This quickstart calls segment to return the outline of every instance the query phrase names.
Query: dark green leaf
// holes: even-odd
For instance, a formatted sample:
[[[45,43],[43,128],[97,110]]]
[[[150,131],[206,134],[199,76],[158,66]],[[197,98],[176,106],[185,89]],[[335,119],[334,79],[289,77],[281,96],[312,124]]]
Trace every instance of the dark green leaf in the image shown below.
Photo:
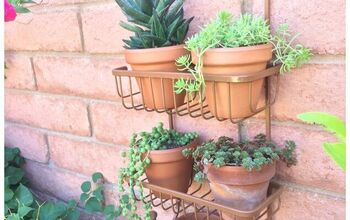
[[[40,220],[53,219],[57,219],[63,215],[66,211],[65,203],[61,202],[56,203],[48,202],[42,206],[40,210],[39,217]]]
[[[103,212],[105,215],[109,215],[113,213],[115,209],[115,206],[110,204],[111,205],[107,205],[104,209]]]
[[[103,174],[101,172],[97,172],[92,175],[92,179],[94,183],[95,183],[99,182],[97,181],[103,178]]]
[[[12,215],[7,216],[6,220],[20,220],[20,218],[19,214],[15,213],[10,214]]]
[[[22,179],[24,175],[24,171],[22,169],[11,166],[10,166],[5,169],[5,173],[6,177],[10,177],[8,179],[10,184],[13,185],[19,183]]]
[[[16,190],[14,196],[23,204],[27,206],[30,206],[33,202],[33,198],[32,194],[28,188],[21,184],[20,184],[18,188]]]
[[[72,211],[67,215],[67,220],[78,220],[80,216],[80,212],[76,209]]]
[[[5,202],[6,202],[12,199],[14,195],[13,191],[9,188],[7,186],[5,189]]]
[[[26,206],[22,206],[18,208],[18,213],[21,218],[22,218],[28,214],[29,212],[33,210],[33,208]]]
[[[82,182],[81,189],[82,191],[86,193],[90,191],[91,187],[91,182],[87,181],[83,183]]]
[[[81,202],[85,202],[89,197],[89,195],[85,193],[82,193],[80,196],[80,200]]]
[[[100,201],[96,200],[98,199],[94,197],[92,197],[88,199],[85,205],[85,209],[90,212],[99,212],[103,211],[102,209],[102,205]]]

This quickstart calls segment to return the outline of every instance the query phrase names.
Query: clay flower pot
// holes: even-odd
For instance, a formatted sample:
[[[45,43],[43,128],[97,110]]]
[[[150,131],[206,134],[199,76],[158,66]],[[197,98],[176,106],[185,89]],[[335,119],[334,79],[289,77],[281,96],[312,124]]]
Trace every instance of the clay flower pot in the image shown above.
[[[261,45],[232,48],[215,48],[207,50],[203,56],[203,73],[223,75],[246,75],[266,69],[267,63],[272,57],[272,51],[273,45],[269,43]],[[251,103],[250,102],[250,83],[228,83],[224,82],[215,84],[215,95],[213,91],[214,82],[206,82],[205,92],[207,99],[208,106],[212,114],[220,118],[239,118],[246,117],[252,114],[250,106],[252,104],[253,109],[256,109],[263,86],[263,79],[252,81],[252,86]],[[196,64],[198,60],[197,55],[193,50],[191,53],[193,62]],[[229,92],[229,87],[231,92],[231,99]],[[231,101],[231,106],[228,105]]]
[[[181,151],[187,148],[196,148],[198,144],[198,138],[187,144],[188,145],[167,150],[159,150],[151,151],[149,155],[151,160],[151,164],[146,168],[145,172],[149,182],[156,185],[169,189],[181,192],[186,193],[188,189],[192,175],[193,163],[193,159],[184,157]],[[168,197],[162,195],[163,200]],[[159,194],[155,193],[158,198]]]
[[[132,70],[139,71],[150,71],[169,72],[173,72],[177,71],[177,67],[174,61],[179,57],[188,53],[184,48],[184,44],[180,45],[159,48],[141,49],[125,49],[125,58],[127,63],[131,66]],[[145,72],[145,77],[137,78],[137,82],[140,89],[144,97],[144,102],[145,106],[151,109],[171,109],[177,106],[184,104],[185,93],[177,94],[175,98],[176,102],[175,104],[173,96],[174,91],[172,79],[163,79],[164,95],[162,90],[161,79],[159,78],[149,78]]]
[[[216,202],[230,207],[244,211],[250,211],[257,207],[266,197],[270,180],[274,177],[276,170],[275,162],[274,164],[266,165],[259,171],[253,170],[248,172],[244,167],[230,166],[226,166],[218,168],[210,164],[206,167],[206,171],[213,197],[214,197]],[[234,218],[223,212],[225,220]],[[253,218],[244,217],[240,217],[236,220],[250,220]]]

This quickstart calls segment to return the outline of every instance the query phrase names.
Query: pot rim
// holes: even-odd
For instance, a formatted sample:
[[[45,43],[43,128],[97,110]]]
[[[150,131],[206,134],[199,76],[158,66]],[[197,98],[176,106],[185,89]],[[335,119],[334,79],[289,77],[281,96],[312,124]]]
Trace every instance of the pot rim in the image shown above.
[[[272,163],[263,165],[260,170],[258,170],[254,169],[250,171],[245,168],[242,166],[234,166],[226,165],[218,168],[213,165],[213,163],[209,163],[206,165],[204,165],[208,167],[208,169],[212,167],[215,169],[227,170],[234,171],[245,171],[250,173],[255,172],[259,172],[266,167],[271,167],[275,166],[277,162],[275,161]]]
[[[198,137],[196,138],[187,144],[182,146],[179,146],[175,148],[163,150],[153,150],[149,152],[149,154],[158,155],[166,154],[171,153],[177,152],[181,150],[181,151],[186,148],[187,148],[198,141],[199,138]]]
[[[125,49],[125,53],[133,54],[137,54],[151,52],[159,51],[160,52],[164,51],[180,49],[184,49],[184,43],[176,45],[162,47],[152,48],[135,49]]]
[[[232,48],[211,48],[207,50],[204,54],[209,52],[220,52],[225,53],[240,52],[244,51],[245,52],[247,51],[262,50],[271,48],[272,50],[273,46],[271,43],[265,43],[267,44],[262,44],[251,46],[236,47]],[[196,53],[195,49],[190,52]]]

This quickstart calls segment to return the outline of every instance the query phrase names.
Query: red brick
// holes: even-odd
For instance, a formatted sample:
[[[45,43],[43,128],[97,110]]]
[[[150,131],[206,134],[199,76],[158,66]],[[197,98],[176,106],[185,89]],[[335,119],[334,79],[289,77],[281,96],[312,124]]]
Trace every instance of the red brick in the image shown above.
[[[45,140],[44,134],[33,129],[21,127],[13,125],[5,125],[5,146],[10,147],[18,147],[21,151],[21,155],[25,158],[44,163],[48,162],[49,157],[48,152],[48,147]]]
[[[5,82],[5,87],[10,88],[27,89],[31,90],[35,90],[35,86],[34,75],[31,64],[30,57],[24,55],[12,54],[6,54],[6,59],[5,61],[7,69],[5,69],[5,73],[6,77]]]
[[[185,17],[190,17],[194,16],[194,19],[190,25],[190,29],[188,35],[190,36],[198,32],[203,25],[207,24],[210,20],[215,18],[218,12],[223,10],[231,12],[234,15],[239,15],[241,12],[241,0],[229,0],[213,1],[207,2],[203,5],[201,0],[192,0],[190,1],[185,1],[184,6],[185,13]]]
[[[83,27],[85,47],[86,51],[93,53],[121,53],[123,50],[123,44],[122,39],[126,39],[129,37],[130,33],[121,27],[120,28],[119,23],[120,19],[126,20],[124,16],[118,6],[115,2],[111,2],[110,4],[97,6],[93,6],[86,8],[84,8],[81,15]]]
[[[272,108],[273,117],[279,120],[297,120],[296,118],[298,114],[309,111],[317,111],[326,112],[337,115],[342,118],[345,118],[345,65],[330,65],[307,65],[290,73],[281,76],[279,91],[276,103]]]
[[[50,13],[46,14],[40,13],[31,13],[18,15],[15,21],[6,23],[5,28],[5,46],[6,50],[37,50],[48,51],[52,50],[57,51],[81,51],[82,47],[78,21],[76,12],[58,12],[56,13]]]
[[[114,147],[81,141],[77,141],[69,139],[62,137],[52,136],[48,137],[49,142],[51,159],[57,166],[90,176],[95,172],[101,172],[105,176],[107,181],[113,182],[117,182],[117,177],[118,171],[123,165],[123,160],[121,157],[121,148]]]
[[[285,140],[294,140],[297,146],[297,151],[298,161],[297,165],[289,168],[284,165],[285,164],[280,163],[278,169],[278,176],[283,179],[291,182],[338,192],[344,192],[345,188],[345,174],[328,155],[324,151],[322,146],[323,142],[332,142],[336,140],[332,135],[324,131],[312,130],[294,126],[273,125],[272,130],[272,139],[281,146],[283,145]],[[247,122],[247,128],[250,139],[255,135],[261,132],[265,133],[263,123]]]
[[[300,191],[293,189],[284,189],[281,198],[281,208],[276,215],[276,219],[281,220],[298,220],[302,219],[313,220],[338,220],[345,219],[345,200],[333,197],[329,197],[321,194],[311,193],[313,192]]]
[[[87,107],[85,103],[79,100],[75,99],[52,97],[45,96],[33,93],[25,93],[14,91],[7,91],[5,95],[5,116],[7,120],[31,125],[42,128],[58,131],[67,132],[79,135],[90,135],[90,131],[88,119]]]
[[[67,201],[71,199],[79,200],[80,195],[81,191],[80,187],[83,182],[90,179],[79,175],[68,172],[45,165],[30,161],[26,161],[25,168],[26,175],[29,180],[31,187],[42,192],[53,196],[62,200]]]
[[[315,53],[324,54],[345,54],[345,0],[326,0],[322,1],[312,0],[307,1],[299,0],[290,1],[276,0],[271,2],[271,18],[272,28],[275,29],[282,23],[288,23],[291,31],[296,34],[301,33],[297,41],[298,42],[312,49]],[[258,0],[254,0],[253,12],[260,12],[262,15],[263,5],[263,1]]]
[[[167,126],[167,114],[149,113],[149,112],[124,109],[121,104],[111,104],[94,102],[91,106],[91,112],[93,127],[95,134],[96,138],[102,141],[109,142],[117,144],[128,145],[131,136],[133,132],[149,131],[152,127],[156,126],[157,122],[163,121],[165,126]]]
[[[38,89],[41,91],[46,91],[54,93],[60,93],[70,95],[87,96],[87,97],[107,99],[117,99],[118,96],[116,88],[115,79],[112,74],[112,69],[123,65],[123,60],[116,58],[111,59],[101,58],[94,58],[50,57],[36,57],[34,60],[34,66],[37,78]]]

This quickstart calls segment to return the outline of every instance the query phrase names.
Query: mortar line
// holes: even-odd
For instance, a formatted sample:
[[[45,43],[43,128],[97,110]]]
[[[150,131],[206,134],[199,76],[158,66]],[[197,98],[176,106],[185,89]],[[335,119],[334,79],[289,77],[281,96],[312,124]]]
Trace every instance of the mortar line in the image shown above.
[[[299,191],[309,192],[310,193],[314,193],[334,198],[339,199],[345,200],[345,195],[341,193],[327,190],[316,187],[313,187],[300,184],[294,183],[284,180],[276,178],[277,179],[273,179],[273,182],[275,182],[288,188],[295,189]]]
[[[85,52],[86,51],[85,46],[85,41],[82,22],[81,12],[81,8],[79,6],[79,11],[77,13],[77,17],[79,29],[81,42],[82,50],[82,52]]]
[[[87,108],[87,114],[89,125],[89,126],[91,137],[94,137],[95,139],[95,132],[94,130],[92,116],[91,111],[91,107],[90,103],[88,103]]]
[[[46,156],[48,161],[47,164],[49,164],[51,160],[50,150],[50,146],[47,133],[44,133],[44,138],[47,148],[47,152]]]
[[[119,144],[104,142],[92,137],[81,136],[73,134],[60,131],[55,131],[44,128],[36,127],[32,125],[19,123],[17,122],[7,120],[6,122],[5,120],[5,124],[19,127],[31,129],[47,135],[48,136],[64,137],[74,141],[79,141],[88,143],[93,144],[97,144],[102,145],[108,147],[117,148],[122,150],[127,148],[127,146]]]
[[[30,56],[40,57],[41,56],[56,56],[63,57],[61,56],[72,57],[90,58],[94,57],[99,58],[124,58],[123,52],[107,53],[92,53],[85,51],[84,52],[78,51],[74,52],[64,51],[44,51],[26,50],[6,50],[5,53],[12,54],[20,54]]]
[[[30,62],[33,75],[34,82],[35,88],[35,90],[38,90],[38,86],[37,81],[36,73],[33,60],[33,57],[30,57]]]
[[[108,104],[115,105],[119,107],[122,107],[122,102],[119,100],[111,101],[113,100],[106,100],[102,99],[90,98],[78,96],[73,96],[62,94],[51,93],[38,91],[27,90],[23,90],[14,88],[6,88],[6,90],[4,91],[16,92],[14,93],[32,94],[50,98],[58,98],[74,100],[83,101],[86,105],[94,103],[99,104]],[[305,123],[293,121],[292,120],[288,121],[279,121],[275,119],[271,120],[272,125],[277,125],[293,127],[305,129],[313,131],[323,131],[322,127],[317,125],[313,125]],[[263,120],[265,119],[252,118],[244,122],[246,123],[246,124],[250,122],[255,123],[264,123]],[[134,110],[130,110],[128,111],[132,111]]]

